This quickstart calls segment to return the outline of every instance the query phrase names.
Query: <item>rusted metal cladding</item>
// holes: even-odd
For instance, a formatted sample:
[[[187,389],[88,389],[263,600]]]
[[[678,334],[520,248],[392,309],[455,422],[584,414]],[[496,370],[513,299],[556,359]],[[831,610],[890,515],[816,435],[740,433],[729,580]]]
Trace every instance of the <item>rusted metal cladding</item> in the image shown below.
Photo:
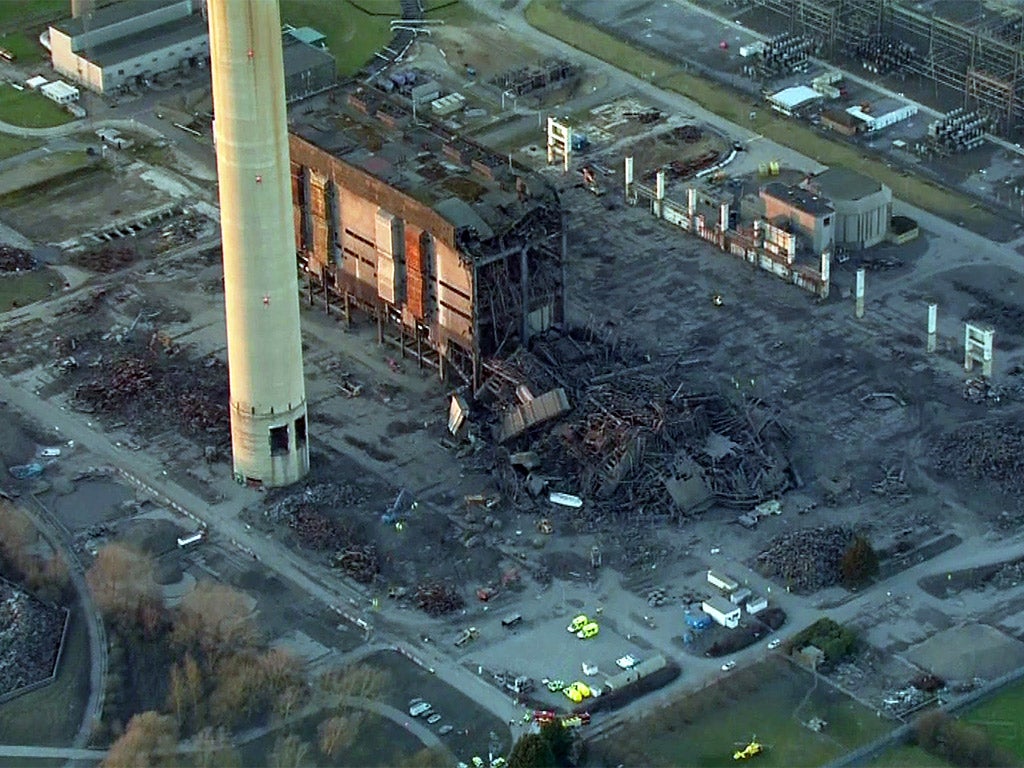
[[[325,264],[330,262],[330,254],[328,232],[328,224],[324,219],[317,217],[313,217],[313,249],[317,261]]]
[[[327,178],[318,172],[312,171],[310,178],[310,209],[314,217],[326,220],[328,215],[327,210],[327,198],[326,189],[328,182]]]
[[[425,317],[425,289],[423,272],[424,266],[422,248],[422,229],[407,224],[405,228],[406,292],[406,305],[410,312],[417,320],[422,321]]]
[[[295,233],[295,242],[297,251],[305,251],[309,244],[305,243],[303,229],[303,213],[302,208],[298,205],[293,205],[293,221]]]

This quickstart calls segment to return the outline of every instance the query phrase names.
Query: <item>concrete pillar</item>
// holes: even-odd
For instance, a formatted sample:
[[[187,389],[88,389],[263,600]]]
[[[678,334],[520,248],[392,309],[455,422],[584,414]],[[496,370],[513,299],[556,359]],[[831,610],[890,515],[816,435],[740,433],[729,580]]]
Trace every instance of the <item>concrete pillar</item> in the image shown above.
[[[721,202],[719,210],[719,227],[722,233],[728,231],[729,226],[730,206],[729,202]]]
[[[697,206],[697,189],[693,187],[687,188],[687,209],[688,217],[692,218],[696,214]]]
[[[931,303],[928,305],[927,342],[927,352],[931,353],[935,352],[937,345],[937,303]]]
[[[663,202],[665,195],[666,175],[664,169],[659,169],[656,176],[655,198],[653,202],[653,212],[660,219],[663,213]]]
[[[524,245],[521,249],[520,254],[520,284],[522,309],[521,328],[521,339],[520,343],[525,347],[530,337],[529,316],[530,307],[529,280],[528,247]]]
[[[256,482],[268,487],[294,484],[308,473],[309,459],[289,157],[284,86],[280,13],[277,0],[208,0],[213,101],[216,109],[215,139],[221,218],[230,394],[230,411],[234,473],[239,482]]]
[[[982,376],[991,377],[992,369],[994,330],[990,327],[967,322],[965,326],[965,357],[964,366],[966,371],[971,371],[975,362],[980,362],[982,366]]]
[[[820,260],[820,273],[822,283],[819,294],[821,298],[827,298],[830,291],[830,275],[831,253],[828,249],[821,253]]]
[[[865,279],[865,268],[859,268],[856,273],[856,286],[855,290],[856,308],[856,317],[861,319],[864,315]]]
[[[624,165],[624,189],[625,199],[628,203],[630,199],[630,192],[634,177],[634,158],[631,156],[625,158]]]

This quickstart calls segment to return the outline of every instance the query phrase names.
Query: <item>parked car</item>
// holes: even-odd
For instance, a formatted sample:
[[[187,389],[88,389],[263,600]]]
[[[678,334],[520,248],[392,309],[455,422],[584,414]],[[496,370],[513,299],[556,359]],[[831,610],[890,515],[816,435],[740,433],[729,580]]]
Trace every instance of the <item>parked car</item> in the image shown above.
[[[576,634],[577,638],[582,639],[588,639],[597,635],[599,631],[599,625],[595,622],[589,622],[582,627]]]
[[[630,669],[638,664],[639,660],[635,658],[632,654],[626,654],[616,660],[617,666],[624,670]]]
[[[446,735],[450,733],[454,730],[453,726],[449,724],[445,724],[438,729],[438,734],[442,736]]]
[[[409,714],[414,717],[418,717],[432,710],[432,706],[427,702],[421,701],[410,707]]]
[[[443,717],[438,713],[432,713],[427,719],[428,724],[432,725],[440,721]]]
[[[770,641],[767,646],[769,650],[773,650],[779,647],[781,643],[781,640],[776,638]]]
[[[731,671],[736,665],[736,663],[733,659],[721,665],[721,671]]]
[[[573,619],[567,627],[567,631],[570,633],[576,633],[589,623],[589,619],[586,615],[580,614]]]

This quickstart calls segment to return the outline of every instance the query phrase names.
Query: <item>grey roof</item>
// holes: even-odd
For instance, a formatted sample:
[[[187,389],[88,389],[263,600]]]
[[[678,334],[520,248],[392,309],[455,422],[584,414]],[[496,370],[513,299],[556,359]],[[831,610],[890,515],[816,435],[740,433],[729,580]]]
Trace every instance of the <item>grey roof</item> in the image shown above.
[[[80,56],[100,66],[107,67],[145,55],[149,52],[192,40],[200,41],[208,37],[208,28],[204,19],[198,13],[197,14],[144,30],[117,40],[95,46],[89,46],[79,52]]]
[[[771,182],[764,187],[764,193],[777,200],[786,202],[799,210],[817,216],[835,211],[828,200],[802,188],[793,186],[788,186],[780,182]]]
[[[310,45],[316,45],[325,43],[326,37],[323,33],[311,27],[305,26],[288,30],[287,34],[297,40]]]
[[[333,71],[335,67],[335,59],[330,53],[323,49],[309,44],[298,39],[290,33],[286,33],[283,39],[283,58],[285,75],[288,76],[314,69],[321,66],[329,65]]]
[[[434,204],[435,210],[456,227],[469,227],[475,230],[482,239],[489,239],[495,234],[480,216],[464,199],[452,197]]]
[[[86,30],[96,30],[129,19],[133,18],[148,12],[176,4],[181,0],[123,0],[95,10],[76,18],[63,19],[51,26],[72,37],[82,34]]]
[[[814,177],[810,182],[821,194],[833,199],[839,199],[856,200],[874,194],[882,189],[882,184],[875,179],[845,168],[832,168]]]

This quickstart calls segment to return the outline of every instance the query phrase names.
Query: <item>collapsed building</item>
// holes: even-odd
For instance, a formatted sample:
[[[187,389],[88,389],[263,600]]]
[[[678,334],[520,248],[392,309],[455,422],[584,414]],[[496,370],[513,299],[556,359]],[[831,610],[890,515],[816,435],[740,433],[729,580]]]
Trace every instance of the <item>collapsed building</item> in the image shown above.
[[[331,111],[301,118],[289,138],[298,264],[309,274],[311,297],[321,297],[327,311],[362,309],[377,321],[380,341],[393,343],[423,363],[437,368],[442,378],[470,384],[474,393],[482,384],[484,360],[508,353],[564,319],[564,217],[556,190],[539,176],[434,123],[415,116],[380,90],[362,88],[335,99]]]

